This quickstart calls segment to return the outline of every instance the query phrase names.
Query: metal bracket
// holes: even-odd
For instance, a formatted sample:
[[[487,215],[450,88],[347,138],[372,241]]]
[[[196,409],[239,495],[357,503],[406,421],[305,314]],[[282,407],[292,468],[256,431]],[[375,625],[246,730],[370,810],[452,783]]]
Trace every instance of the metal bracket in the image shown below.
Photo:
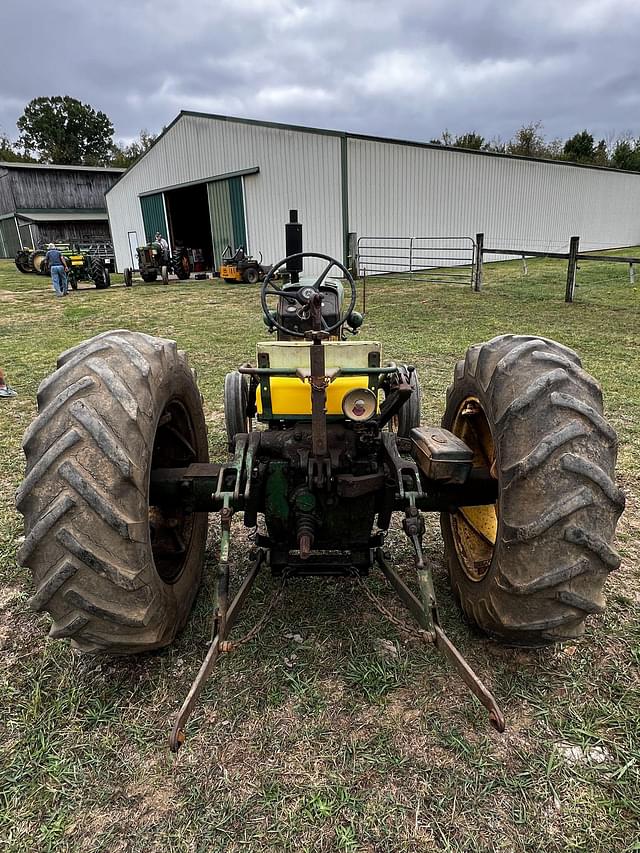
[[[416,499],[422,498],[424,494],[422,488],[418,467],[412,459],[403,458],[398,451],[396,434],[383,432],[381,436],[388,463],[391,465],[397,484],[400,499],[408,501],[410,505],[414,504]],[[413,488],[409,490],[405,489],[404,478],[408,474],[412,481]]]
[[[446,635],[440,624],[432,578],[431,568],[424,562],[420,542],[420,534],[411,534],[412,543],[416,546],[416,564],[421,601],[417,598],[385,558],[380,548],[376,552],[376,560],[383,573],[394,589],[403,603],[414,616],[423,630],[421,635],[433,644],[449,661],[455,668],[465,684],[489,712],[489,722],[499,732],[504,732],[505,728],[504,716],[494,696],[479,678],[460,652]]]
[[[221,646],[225,638],[235,623],[265,559],[265,552],[260,550],[254,563],[233,600],[225,612],[226,617],[224,623],[213,638],[206,655],[176,718],[169,739],[169,747],[172,752],[178,752],[186,738],[185,727],[203,688],[211,673],[222,651]]]

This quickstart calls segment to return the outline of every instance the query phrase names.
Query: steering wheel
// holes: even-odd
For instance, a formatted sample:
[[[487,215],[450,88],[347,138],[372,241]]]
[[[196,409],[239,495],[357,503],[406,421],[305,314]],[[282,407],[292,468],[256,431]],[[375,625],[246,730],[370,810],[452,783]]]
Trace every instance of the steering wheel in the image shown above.
[[[313,296],[320,291],[320,287],[333,267],[337,268],[350,285],[351,295],[350,302],[347,310],[341,313],[337,322],[329,326],[322,317],[322,330],[329,333],[334,331],[345,323],[355,307],[357,295],[355,282],[351,274],[345,266],[336,259],[324,254],[309,252],[303,252],[291,255],[278,262],[269,272],[263,280],[260,293],[261,305],[265,315],[273,326],[288,335],[303,337],[305,333],[288,329],[272,317],[267,301],[268,296],[273,296],[294,302],[298,302],[303,308],[309,305]],[[296,290],[287,290],[276,285],[274,278],[276,271],[292,259],[313,258],[324,260],[328,263],[324,270],[312,284],[303,284]]]

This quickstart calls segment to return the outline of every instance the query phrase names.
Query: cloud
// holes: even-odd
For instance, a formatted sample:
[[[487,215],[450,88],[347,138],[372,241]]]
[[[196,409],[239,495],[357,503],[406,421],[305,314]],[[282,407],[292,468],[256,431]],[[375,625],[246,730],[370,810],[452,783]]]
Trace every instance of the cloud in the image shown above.
[[[640,4],[633,0],[540,0],[535,4],[523,1],[476,0],[472,5],[464,0],[340,0],[156,0],[149,2],[58,0],[38,5],[38,30],[53,37],[35,39],[18,37],[25,31],[24,5],[16,0],[3,0],[3,31],[16,36],[5,40],[0,61],[0,127],[15,137],[15,122],[31,97],[67,93],[109,114],[121,139],[133,138],[142,127],[155,132],[172,120],[181,108],[423,140],[438,136],[445,127],[456,133],[475,130],[487,137],[510,137],[520,125],[541,119],[549,136],[567,137],[586,127],[599,137],[619,127],[640,133],[634,110],[640,89],[635,34],[640,26]]]

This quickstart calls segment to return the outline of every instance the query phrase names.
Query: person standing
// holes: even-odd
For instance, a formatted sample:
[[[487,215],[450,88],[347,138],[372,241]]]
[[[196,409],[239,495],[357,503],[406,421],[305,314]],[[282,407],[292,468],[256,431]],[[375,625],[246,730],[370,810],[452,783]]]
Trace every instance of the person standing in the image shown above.
[[[67,295],[68,288],[67,269],[66,261],[59,249],[56,248],[54,243],[49,243],[46,255],[46,260],[49,266],[53,288],[57,296],[61,297]]]

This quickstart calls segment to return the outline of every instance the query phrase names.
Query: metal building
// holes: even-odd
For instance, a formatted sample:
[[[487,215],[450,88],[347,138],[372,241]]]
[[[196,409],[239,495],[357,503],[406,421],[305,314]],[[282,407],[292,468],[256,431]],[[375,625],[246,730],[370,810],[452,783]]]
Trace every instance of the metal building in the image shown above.
[[[49,165],[15,162],[0,162],[0,257],[13,257],[21,246],[35,247],[50,242],[83,242],[96,239],[107,242],[110,238],[105,193],[124,170],[112,168],[77,166]]]
[[[201,248],[208,264],[216,267],[226,245],[263,253],[265,262],[276,262],[284,253],[282,226],[290,208],[297,208],[305,230],[305,248],[347,259],[350,235],[365,236],[472,236],[483,231],[487,246],[558,250],[573,235],[580,235],[582,250],[640,244],[640,174],[426,144],[182,111],[147,153],[122,176],[107,193],[107,204],[118,267],[135,266],[135,247],[161,232],[172,244]]]

